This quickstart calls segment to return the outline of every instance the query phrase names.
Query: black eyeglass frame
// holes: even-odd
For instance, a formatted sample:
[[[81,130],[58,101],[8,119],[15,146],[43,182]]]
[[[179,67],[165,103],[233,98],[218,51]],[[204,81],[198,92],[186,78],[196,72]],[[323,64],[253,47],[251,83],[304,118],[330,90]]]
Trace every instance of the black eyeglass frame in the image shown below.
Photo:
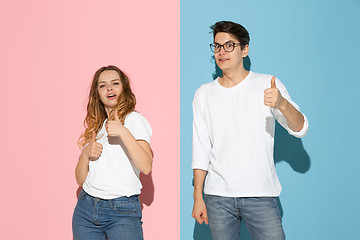
[[[239,46],[243,45],[247,45],[243,43],[237,43],[233,42],[231,43],[226,43],[222,44],[222,45],[217,43],[213,43],[209,44],[210,48],[211,51],[215,53],[217,53],[221,51],[221,47],[223,48],[225,52],[232,52],[237,44]],[[232,44],[232,49],[231,51],[227,51],[224,46],[227,44]],[[219,50],[217,51],[215,51],[215,47],[216,45],[220,46]],[[214,49],[214,50],[212,49],[213,47]]]

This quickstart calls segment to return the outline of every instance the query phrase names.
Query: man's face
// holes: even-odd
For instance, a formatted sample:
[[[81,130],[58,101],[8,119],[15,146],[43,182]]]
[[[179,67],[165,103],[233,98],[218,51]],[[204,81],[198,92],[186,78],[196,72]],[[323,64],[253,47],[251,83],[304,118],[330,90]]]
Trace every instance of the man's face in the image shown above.
[[[243,67],[243,58],[247,56],[248,52],[248,45],[244,46],[242,51],[241,49],[241,45],[237,44],[234,48],[232,52],[226,52],[223,47],[221,47],[219,52],[215,53],[214,54],[215,59],[218,66],[223,72],[227,72],[236,71],[239,67]],[[224,45],[222,44],[240,43],[237,39],[230,34],[224,32],[220,32],[215,35],[214,43],[217,44]]]

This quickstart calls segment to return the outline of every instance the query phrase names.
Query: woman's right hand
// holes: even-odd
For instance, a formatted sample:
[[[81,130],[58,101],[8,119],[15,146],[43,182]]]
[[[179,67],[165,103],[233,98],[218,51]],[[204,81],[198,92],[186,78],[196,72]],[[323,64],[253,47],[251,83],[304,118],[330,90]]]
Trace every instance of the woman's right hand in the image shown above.
[[[102,144],[96,142],[96,133],[93,131],[91,140],[90,140],[88,145],[83,149],[82,154],[84,156],[90,160],[93,161],[98,160],[102,152],[103,147]]]

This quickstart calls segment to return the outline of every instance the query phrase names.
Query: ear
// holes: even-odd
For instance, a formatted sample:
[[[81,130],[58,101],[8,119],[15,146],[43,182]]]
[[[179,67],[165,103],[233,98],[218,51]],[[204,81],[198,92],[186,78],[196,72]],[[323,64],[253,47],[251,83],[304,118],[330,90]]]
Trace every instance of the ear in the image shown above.
[[[249,46],[250,45],[246,44],[241,51],[242,51],[242,57],[244,58],[248,56],[249,50]]]

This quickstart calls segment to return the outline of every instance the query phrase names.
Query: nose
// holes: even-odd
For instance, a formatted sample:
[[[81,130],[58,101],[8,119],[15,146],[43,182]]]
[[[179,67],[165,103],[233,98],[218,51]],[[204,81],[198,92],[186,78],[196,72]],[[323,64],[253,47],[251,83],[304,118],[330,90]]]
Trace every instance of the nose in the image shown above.
[[[217,52],[221,55],[223,55],[227,53],[225,50],[225,47],[223,46],[221,46],[219,52]]]
[[[110,85],[106,88],[108,88],[108,91],[112,90],[112,85]]]

